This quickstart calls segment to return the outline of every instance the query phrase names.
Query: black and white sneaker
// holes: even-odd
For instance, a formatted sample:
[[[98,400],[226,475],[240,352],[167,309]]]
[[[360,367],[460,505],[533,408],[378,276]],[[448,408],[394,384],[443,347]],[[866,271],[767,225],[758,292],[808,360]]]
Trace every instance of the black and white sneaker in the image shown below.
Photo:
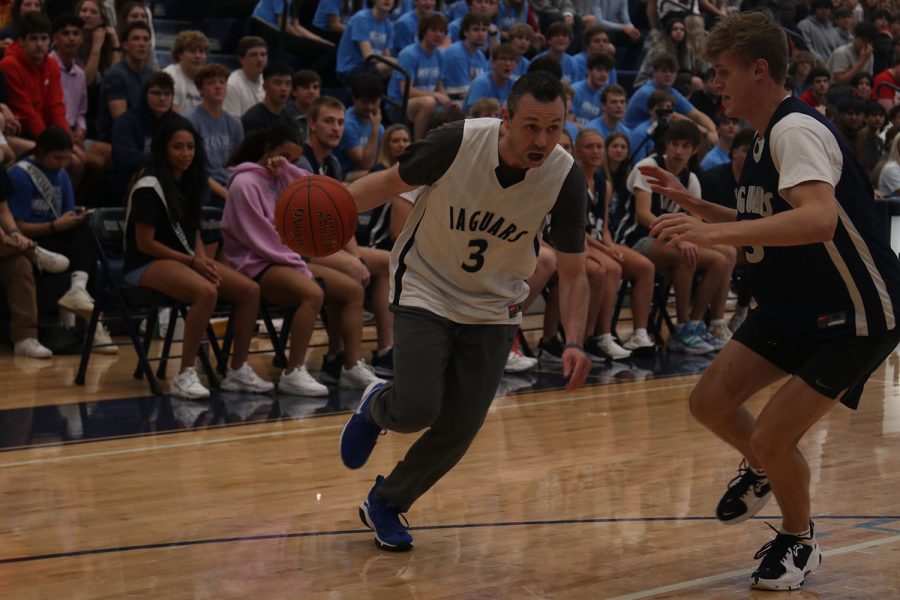
[[[814,535],[813,523],[810,521],[809,537],[804,537],[783,533],[769,525],[777,533],[776,537],[761,548],[755,555],[755,559],[762,559],[760,565],[751,575],[750,580],[751,588],[775,591],[797,590],[803,586],[807,577],[821,564],[822,557]]]
[[[562,362],[562,356],[564,349],[562,341],[560,340],[558,336],[555,336],[547,341],[540,340],[538,346],[538,360],[544,363],[561,364]]]
[[[757,475],[744,459],[739,467],[737,476],[731,480],[726,491],[719,502],[715,512],[718,520],[726,524],[733,524],[740,523],[757,514],[768,501],[772,494],[771,487],[765,475]]]

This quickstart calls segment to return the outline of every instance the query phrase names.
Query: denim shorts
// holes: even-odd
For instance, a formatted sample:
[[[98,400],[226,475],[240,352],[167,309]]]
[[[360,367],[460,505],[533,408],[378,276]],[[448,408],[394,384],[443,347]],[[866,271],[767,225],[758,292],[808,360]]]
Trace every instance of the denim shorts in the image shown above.
[[[148,264],[138,268],[125,274],[125,280],[127,284],[135,287],[139,287],[141,279],[144,273],[149,267],[153,263],[148,263]]]

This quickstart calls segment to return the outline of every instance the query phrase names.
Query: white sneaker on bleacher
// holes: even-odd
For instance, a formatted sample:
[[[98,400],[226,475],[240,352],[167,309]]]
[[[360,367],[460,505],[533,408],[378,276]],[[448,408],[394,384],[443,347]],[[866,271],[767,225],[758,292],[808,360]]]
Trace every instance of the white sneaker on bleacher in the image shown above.
[[[52,358],[53,354],[51,350],[42,345],[36,338],[26,338],[19,341],[14,344],[14,354],[17,356],[22,356],[32,358]]]

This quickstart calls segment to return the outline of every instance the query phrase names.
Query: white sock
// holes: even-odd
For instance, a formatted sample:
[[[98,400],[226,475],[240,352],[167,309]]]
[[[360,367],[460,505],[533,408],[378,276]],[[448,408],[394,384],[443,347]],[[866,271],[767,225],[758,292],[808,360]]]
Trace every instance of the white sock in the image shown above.
[[[88,273],[81,271],[75,271],[71,273],[71,289],[81,289],[85,290],[88,282]]]
[[[633,331],[632,337],[639,335],[642,335],[647,336],[648,334],[646,328],[638,328]]]
[[[388,346],[388,347],[383,348],[376,351],[375,354],[378,357],[383,357],[387,355],[392,350],[392,346]]]
[[[739,305],[735,307],[734,314],[736,316],[745,316],[748,312],[748,306],[741,306]]]
[[[710,322],[710,327],[722,326],[723,327],[725,326],[725,322],[724,319],[712,319]]]
[[[62,325],[68,329],[73,329],[76,324],[76,315],[69,311],[60,308],[59,315],[60,321]]]
[[[802,532],[798,533],[791,532],[785,531],[782,527],[779,531],[784,534],[793,536],[797,537],[801,539],[801,541],[806,540],[812,540],[812,531],[809,527]]]
[[[611,333],[606,333],[599,336],[597,337],[598,341],[613,341],[613,339]]]

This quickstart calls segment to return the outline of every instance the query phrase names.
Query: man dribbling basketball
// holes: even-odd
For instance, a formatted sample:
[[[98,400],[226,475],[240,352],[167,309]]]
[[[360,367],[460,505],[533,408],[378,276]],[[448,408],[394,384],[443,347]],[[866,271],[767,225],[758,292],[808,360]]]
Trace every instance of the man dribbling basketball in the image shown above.
[[[379,476],[360,509],[361,520],[375,532],[376,545],[388,551],[411,550],[413,539],[398,517],[462,458],[480,428],[496,392],[521,316],[521,304],[529,293],[525,281],[536,267],[536,239],[549,212],[559,263],[560,297],[568,343],[562,358],[569,391],[583,385],[592,364],[581,348],[588,301],[584,251],[585,179],[570,155],[557,145],[566,116],[565,92],[558,78],[541,72],[522,76],[512,89],[502,122],[492,118],[461,121],[441,127],[409,147],[393,168],[360,179],[349,187],[360,211],[370,210],[403,192],[425,185],[394,247],[391,259],[394,324],[394,382],[372,384],[364,391],[360,407],[344,427],[340,444],[342,461],[353,470],[366,463],[382,430],[409,433],[427,429],[387,477]]]

